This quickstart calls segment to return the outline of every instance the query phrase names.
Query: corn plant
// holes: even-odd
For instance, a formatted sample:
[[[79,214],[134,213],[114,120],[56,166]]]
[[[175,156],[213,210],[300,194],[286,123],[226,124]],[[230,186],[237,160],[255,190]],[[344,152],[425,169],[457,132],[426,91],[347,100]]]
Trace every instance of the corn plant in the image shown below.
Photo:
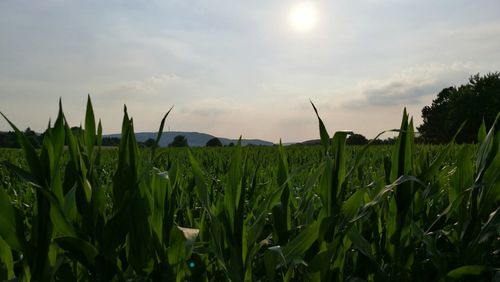
[[[168,111],[161,121],[155,144],[149,149],[142,148],[135,138],[133,121],[125,106],[119,148],[102,148],[102,124],[96,121],[89,96],[83,126],[73,130],[66,121],[60,101],[58,115],[54,123],[49,122],[40,150],[36,149],[16,126],[4,116],[13,129],[21,146],[21,151],[0,149],[0,279],[28,281],[382,281],[496,281],[500,276],[500,133],[497,119],[489,131],[484,124],[478,129],[478,144],[415,145],[412,119],[404,110],[400,128],[395,131],[398,135],[394,146],[375,146],[370,143],[361,147],[346,146],[346,139],[350,132],[336,132],[330,136],[314,104],[313,109],[318,119],[321,147],[281,146],[266,148],[243,148],[240,142],[231,148],[158,149]]]

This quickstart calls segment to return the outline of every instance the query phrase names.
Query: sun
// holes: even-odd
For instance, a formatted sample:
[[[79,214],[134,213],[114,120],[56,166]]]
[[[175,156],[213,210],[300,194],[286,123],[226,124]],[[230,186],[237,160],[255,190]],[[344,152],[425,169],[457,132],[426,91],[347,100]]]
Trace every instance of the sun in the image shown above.
[[[296,4],[290,9],[289,16],[289,21],[293,29],[299,32],[307,32],[312,30],[316,26],[318,19],[318,15],[316,6],[311,2],[301,2]]]

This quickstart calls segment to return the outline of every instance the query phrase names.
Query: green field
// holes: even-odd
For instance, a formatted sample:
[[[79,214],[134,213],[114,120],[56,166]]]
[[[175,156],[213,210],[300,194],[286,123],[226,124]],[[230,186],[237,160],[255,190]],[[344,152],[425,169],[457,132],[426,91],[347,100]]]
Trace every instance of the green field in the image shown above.
[[[125,111],[120,148],[100,150],[101,126],[97,123],[89,100],[83,131],[77,134],[71,131],[61,110],[57,119],[47,132],[41,149],[36,149],[17,131],[22,150],[0,149],[0,280],[43,281],[365,281],[496,281],[500,278],[500,135],[498,126],[478,128],[478,143],[470,145],[415,145],[413,123],[404,112],[396,144],[392,146],[346,146],[347,132],[336,132],[331,139],[318,115],[320,146],[192,148],[140,149],[134,137],[133,122]]]

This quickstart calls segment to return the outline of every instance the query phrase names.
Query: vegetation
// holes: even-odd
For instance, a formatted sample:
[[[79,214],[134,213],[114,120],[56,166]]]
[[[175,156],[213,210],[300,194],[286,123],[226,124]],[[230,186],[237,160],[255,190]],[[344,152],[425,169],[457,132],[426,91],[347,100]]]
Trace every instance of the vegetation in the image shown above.
[[[0,132],[0,147],[13,148],[20,148],[18,141],[14,132]],[[43,136],[41,136],[37,134],[32,130],[28,127],[24,132],[24,134],[28,140],[34,147],[38,148],[42,142]]]
[[[318,114],[321,146],[262,147],[192,148],[140,149],[135,139],[133,122],[125,108],[119,149],[101,150],[102,125],[96,122],[89,98],[84,127],[75,134],[67,124],[61,107],[56,121],[46,132],[40,150],[35,150],[28,138],[11,123],[23,151],[2,149],[0,175],[0,280],[41,281],[228,281],[449,281],[458,280],[491,281],[500,277],[500,134],[494,122],[488,132],[484,124],[478,128],[477,145],[458,145],[453,142],[443,146],[414,145],[413,121],[404,112],[396,143],[390,146],[345,146],[349,132],[336,132],[331,138]],[[160,140],[166,114],[161,123],[156,143]]]
[[[144,142],[144,146],[149,147],[149,148],[153,147],[157,145],[156,142],[156,140],[151,138],[149,139],[148,139]]]
[[[496,72],[481,76],[478,74],[470,77],[469,83],[458,87],[450,87],[442,90],[433,101],[431,106],[424,107],[422,111],[423,124],[418,127],[418,131],[422,134],[422,138],[427,142],[441,144],[449,142],[465,120],[466,122],[462,129],[455,140],[460,143],[464,142],[473,143],[476,139],[477,128],[484,122],[488,128],[492,125],[498,112],[500,111],[500,73]]]
[[[222,142],[217,138],[215,137],[207,141],[206,146],[207,147],[221,147],[223,146]]]
[[[182,135],[177,135],[174,139],[168,146],[171,147],[188,147],[188,141],[186,137]]]
[[[354,134],[351,134],[347,137],[346,142],[349,145],[365,145],[369,142],[366,137],[360,134],[352,133]]]
[[[117,147],[120,143],[120,138],[116,137],[103,137],[102,140],[102,146],[110,146]]]

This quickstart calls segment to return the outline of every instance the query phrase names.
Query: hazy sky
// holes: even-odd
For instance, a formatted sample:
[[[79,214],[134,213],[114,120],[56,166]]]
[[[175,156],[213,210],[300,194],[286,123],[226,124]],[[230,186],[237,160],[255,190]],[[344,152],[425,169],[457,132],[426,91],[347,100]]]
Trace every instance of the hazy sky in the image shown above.
[[[318,138],[317,120],[308,99],[313,100],[330,132],[348,129],[372,137],[380,131],[398,127],[405,105],[418,125],[421,121],[421,108],[429,103],[443,87],[466,83],[471,74],[500,71],[500,0],[429,0],[409,1],[403,0],[309,1],[316,12],[315,25],[304,32],[290,24],[290,12],[299,1],[236,1],[232,0],[122,1],[42,1],[0,0],[0,110],[23,129],[29,126],[37,131],[44,131],[49,119],[57,114],[58,100],[61,96],[66,116],[71,125],[79,125],[83,120],[87,93],[91,96],[97,117],[101,117],[105,133],[119,132],[125,103],[134,119],[136,131],[156,131],[163,114],[174,104],[174,109],[166,122],[172,131],[197,131],[225,137],[261,138],[276,142],[281,138],[286,142]],[[0,130],[9,130],[7,123],[1,119]]]

